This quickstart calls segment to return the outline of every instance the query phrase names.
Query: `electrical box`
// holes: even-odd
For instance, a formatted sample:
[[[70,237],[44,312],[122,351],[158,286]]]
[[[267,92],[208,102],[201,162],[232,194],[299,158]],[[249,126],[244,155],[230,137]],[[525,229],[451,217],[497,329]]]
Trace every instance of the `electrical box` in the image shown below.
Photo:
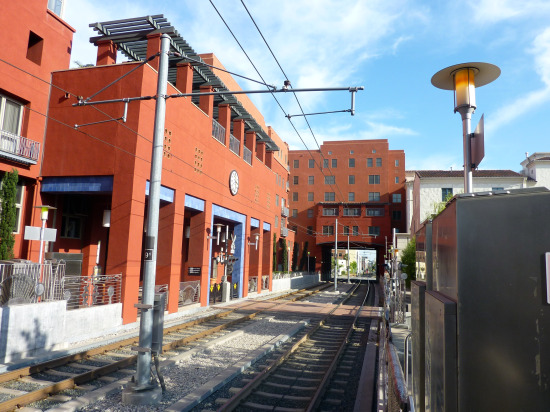
[[[426,278],[424,332],[415,320],[415,307],[422,303],[413,295],[413,336],[424,333],[425,351],[425,393],[414,394],[414,398],[425,396],[425,411],[436,410],[443,404],[445,410],[470,411],[535,411],[550,410],[550,305],[548,301],[549,286],[546,274],[546,255],[550,250],[550,191],[544,188],[510,190],[506,193],[481,193],[457,195],[441,214],[435,217],[432,222],[431,259],[426,258],[426,263],[433,271],[432,286]],[[421,370],[413,357],[413,376],[420,376]],[[421,391],[421,386],[413,383],[414,391]]]

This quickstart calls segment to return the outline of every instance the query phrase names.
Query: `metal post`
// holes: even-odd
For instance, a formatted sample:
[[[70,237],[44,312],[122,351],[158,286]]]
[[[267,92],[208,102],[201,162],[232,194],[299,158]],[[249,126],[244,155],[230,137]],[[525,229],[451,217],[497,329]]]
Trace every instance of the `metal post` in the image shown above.
[[[151,388],[151,352],[146,350],[152,347],[153,308],[155,287],[159,209],[162,167],[164,129],[168,72],[168,54],[170,37],[164,33],[161,37],[161,52],[159,58],[159,67],[154,126],[153,147],[151,165],[148,212],[146,247],[146,252],[144,258],[144,272],[142,304],[151,306],[142,310],[141,315],[139,339],[139,346],[143,351],[138,351],[137,366],[137,380],[135,390],[138,391]]]
[[[349,233],[348,231],[347,242],[347,283],[350,283],[350,275],[349,258]]]
[[[39,259],[39,264],[42,265],[43,261],[44,240],[44,235],[47,218],[47,215],[45,220],[42,217],[42,224],[40,232],[40,240]]]
[[[471,140],[470,136],[471,132],[471,116],[475,108],[471,107],[465,107],[457,109],[460,113],[462,118],[463,130],[463,141],[464,163],[464,193],[473,193],[473,179],[471,153]]]
[[[335,226],[335,255],[334,257],[335,265],[334,279],[335,285],[335,291],[337,291],[337,287],[338,265],[338,249],[337,244],[338,244],[337,240],[338,236],[337,234],[338,230],[338,219],[336,219]]]

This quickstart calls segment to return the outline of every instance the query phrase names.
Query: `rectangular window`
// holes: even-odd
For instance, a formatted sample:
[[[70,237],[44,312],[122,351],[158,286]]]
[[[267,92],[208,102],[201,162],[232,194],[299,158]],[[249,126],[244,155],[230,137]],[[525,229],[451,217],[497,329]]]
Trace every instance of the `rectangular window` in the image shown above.
[[[453,196],[453,189],[451,188],[442,188],[442,194],[441,201],[446,201],[451,197]]]
[[[294,161],[293,159],[293,168],[295,169],[299,168],[299,159],[295,159]]]
[[[382,158],[376,158],[376,167],[381,167],[382,165]]]
[[[367,158],[367,167],[373,167],[373,158]]]
[[[314,168],[315,166],[315,160],[313,159],[308,159],[308,168]]]
[[[350,226],[344,226],[343,231],[343,235],[347,236],[348,235],[350,234],[349,227]]]
[[[367,208],[366,211],[366,215],[371,217],[380,216],[384,216],[384,209],[380,208]]]
[[[61,17],[61,12],[62,14],[64,0],[48,0],[48,9],[55,13],[56,14]]]
[[[312,209],[308,209],[307,212],[307,217],[309,218],[313,218],[314,216],[314,210]]]
[[[298,216],[298,210],[296,209],[292,209],[292,216],[293,218],[297,218]]]
[[[323,212],[322,215],[325,216],[338,216],[338,208],[323,208]]]
[[[42,54],[44,42],[42,38],[38,35],[31,31],[30,31],[29,35],[27,52],[26,54],[26,58],[39,66],[41,63]]]
[[[348,184],[355,184],[355,175],[349,175],[348,178]]]
[[[380,192],[369,192],[369,201],[380,201]]]
[[[359,234],[359,227],[357,226],[353,226],[352,230],[353,230],[352,234],[354,235],[352,236],[358,236]]]
[[[337,159],[332,159],[331,162],[331,167],[333,168],[337,168]]]
[[[18,136],[20,135],[21,122],[23,110],[23,106],[20,104],[1,95],[0,96],[0,130],[8,132]]]
[[[314,201],[314,192],[308,192],[308,201]]]
[[[399,184],[399,178],[397,175],[395,178],[395,184]]]
[[[292,200],[294,201],[298,201],[298,192],[293,192],[292,195]]]
[[[380,184],[380,175],[369,175],[369,184]]]
[[[344,208],[343,211],[343,216],[360,216],[360,208]]]
[[[504,190],[504,187],[494,187],[493,186],[492,191],[500,191]]]
[[[309,235],[313,235],[313,226],[307,226],[307,234]]]
[[[330,226],[326,225],[328,226],[323,226],[323,235],[328,236],[330,236],[334,234],[334,226]]]
[[[293,176],[293,183],[294,185],[298,185],[299,183],[299,176]]]
[[[392,220],[401,220],[401,211],[392,211]]]
[[[279,227],[278,226],[278,219],[279,219],[277,215],[275,217],[275,228]]]
[[[331,176],[325,176],[325,184],[335,184],[335,176],[333,175],[329,175]]]
[[[308,185],[313,185],[314,183],[314,176],[308,176]]]
[[[355,192],[348,192],[348,201],[353,202],[355,201]]]
[[[397,158],[395,161],[395,167],[399,167],[399,161]]]
[[[349,158],[348,161],[348,167],[353,168],[355,167],[355,159],[353,158]]]
[[[376,236],[380,235],[380,227],[376,226],[369,226],[368,229],[368,234],[372,236]]]
[[[392,202],[395,203],[401,203],[401,194],[393,194],[392,197]]]
[[[280,199],[278,194],[276,194],[275,197],[275,205],[278,206],[279,206]]]
[[[335,201],[335,192],[325,192],[324,196],[324,200],[327,201]]]
[[[329,167],[329,163],[328,159],[323,159],[323,168],[327,168]]]

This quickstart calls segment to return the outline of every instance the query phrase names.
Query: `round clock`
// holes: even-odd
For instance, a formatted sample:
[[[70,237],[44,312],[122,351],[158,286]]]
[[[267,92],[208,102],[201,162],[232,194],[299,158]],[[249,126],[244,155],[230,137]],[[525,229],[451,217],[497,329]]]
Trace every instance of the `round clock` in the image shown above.
[[[230,191],[233,196],[237,194],[239,187],[239,178],[238,174],[236,170],[232,170],[230,174],[229,179],[229,187]]]

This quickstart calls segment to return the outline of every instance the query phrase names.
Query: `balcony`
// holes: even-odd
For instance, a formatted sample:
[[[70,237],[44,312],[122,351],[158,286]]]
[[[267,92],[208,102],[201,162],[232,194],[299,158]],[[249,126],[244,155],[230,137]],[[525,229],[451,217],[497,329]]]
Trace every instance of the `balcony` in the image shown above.
[[[6,131],[0,131],[0,151],[3,156],[22,163],[29,164],[36,164],[38,160],[40,152],[40,143]]]
[[[217,140],[220,142],[225,145],[225,128],[217,122],[217,121],[213,119],[212,122],[212,136]]]
[[[281,215],[284,217],[288,217],[289,215],[289,208],[288,208],[284,206],[282,206],[281,211]]]
[[[246,146],[244,147],[243,148],[243,158],[247,163],[251,165],[252,159],[252,152]]]
[[[281,228],[281,237],[287,237],[288,235],[288,228],[282,227]]]
[[[232,135],[230,135],[230,150],[234,153],[238,155],[240,155],[240,143],[238,139]]]

